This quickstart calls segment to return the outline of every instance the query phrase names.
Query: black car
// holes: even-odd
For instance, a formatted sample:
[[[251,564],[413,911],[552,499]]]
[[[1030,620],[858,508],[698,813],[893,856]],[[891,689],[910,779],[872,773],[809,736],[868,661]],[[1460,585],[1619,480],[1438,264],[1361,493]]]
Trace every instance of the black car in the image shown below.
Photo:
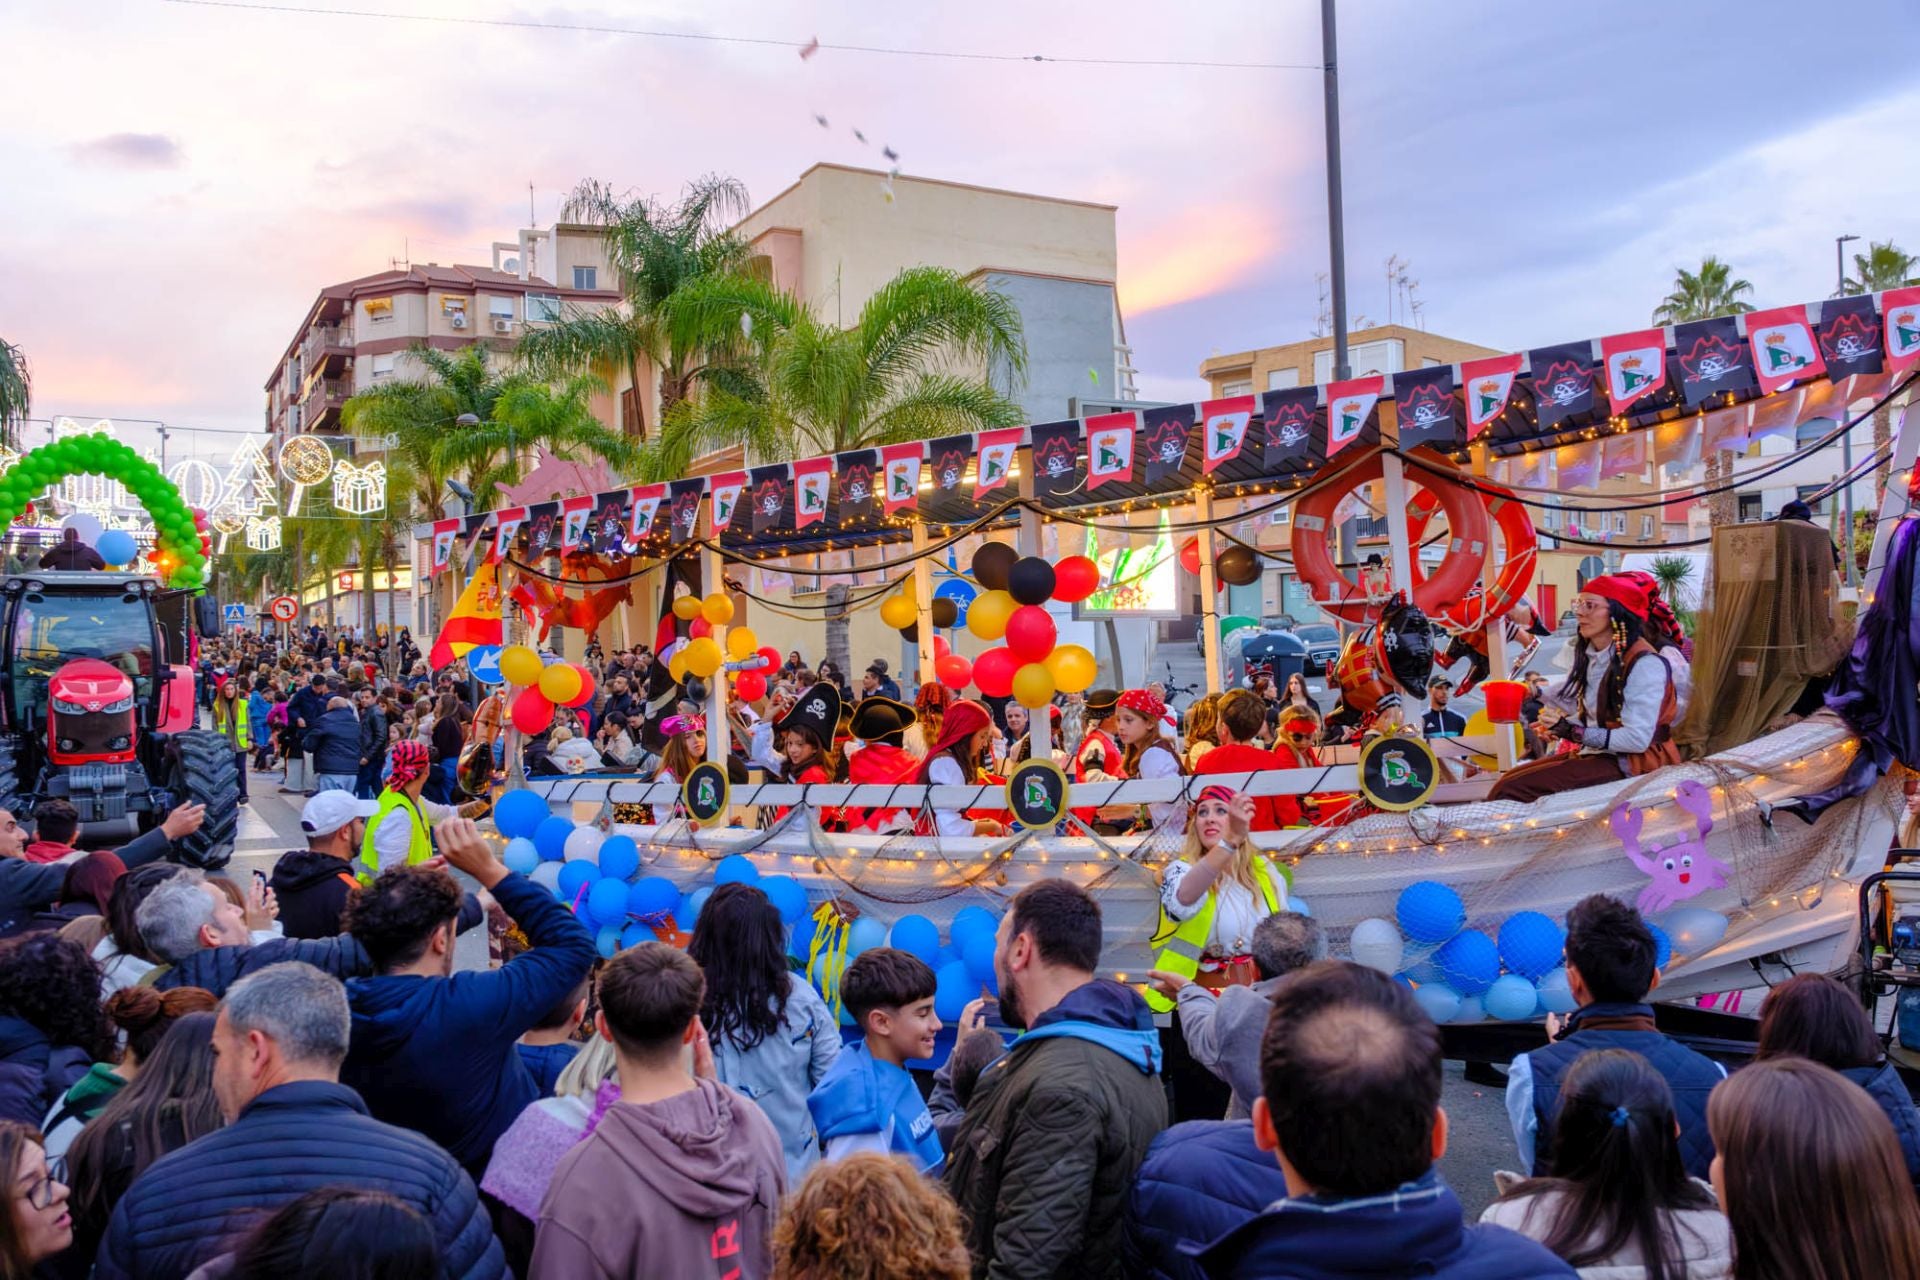
[[[1338,660],[1341,647],[1340,633],[1336,627],[1322,623],[1308,623],[1295,626],[1292,633],[1306,645],[1307,653],[1303,671],[1310,675],[1327,675]]]

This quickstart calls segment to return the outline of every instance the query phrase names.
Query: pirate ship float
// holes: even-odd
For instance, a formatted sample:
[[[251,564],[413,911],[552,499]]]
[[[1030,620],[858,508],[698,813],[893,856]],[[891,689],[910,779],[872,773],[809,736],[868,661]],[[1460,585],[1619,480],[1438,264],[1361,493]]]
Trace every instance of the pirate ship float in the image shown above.
[[[1514,662],[1499,615],[1528,594],[1536,537],[1529,512],[1549,505],[1579,513],[1643,511],[1710,496],[1699,484],[1669,481],[1626,503],[1591,493],[1596,478],[1628,471],[1684,476],[1703,453],[1731,453],[1729,488],[1755,484],[1906,393],[1920,358],[1920,290],[1902,290],[1571,343],[1465,364],[878,449],[684,482],[708,498],[702,527],[677,528],[622,550],[686,578],[720,582],[728,564],[747,598],[766,569],[824,577],[842,549],[880,546],[879,586],[852,594],[849,608],[907,595],[923,680],[935,679],[937,626],[931,567],[1012,527],[1021,554],[1049,558],[1042,522],[1071,531],[1196,531],[1208,665],[1217,673],[1216,549],[1291,561],[1328,615],[1364,633],[1395,598],[1440,619],[1502,676]],[[1841,969],[1854,942],[1858,883],[1881,866],[1902,807],[1896,775],[1919,758],[1906,612],[1913,608],[1916,526],[1911,517],[1915,433],[1903,431],[1853,472],[1890,471],[1859,630],[1840,602],[1827,535],[1811,525],[1773,522],[1713,530],[1714,563],[1694,652],[1695,710],[1681,728],[1691,761],[1524,804],[1487,799],[1487,781],[1514,763],[1511,731],[1494,729],[1479,778],[1446,782],[1418,741],[1384,737],[1363,758],[1240,778],[1251,794],[1364,793],[1344,825],[1268,832],[1258,839],[1291,869],[1293,898],[1322,920],[1334,950],[1407,976],[1442,1020],[1523,1019],[1566,1002],[1556,924],[1575,900],[1599,891],[1636,901],[1661,930],[1666,1000],[1721,996],[1797,971]],[[1137,980],[1148,966],[1162,863],[1179,854],[1179,832],[1102,839],[1074,823],[1070,810],[1184,799],[1192,779],[1076,784],[1006,839],[827,833],[816,817],[844,806],[1007,810],[1032,798],[995,787],[736,784],[725,798],[733,815],[791,810],[770,828],[672,822],[629,828],[650,873],[694,894],[721,862],[799,881],[812,919],[795,930],[802,957],[875,936],[905,921],[943,931],[970,907],[996,912],[1032,880],[1061,875],[1093,888],[1104,907],[1109,972]],[[1331,538],[1340,497],[1360,488],[1384,511],[1390,550],[1375,581],[1337,565]],[[584,820],[615,802],[677,803],[680,786],[590,775],[527,783],[558,810]],[[1294,511],[1291,556],[1249,546],[1238,534],[1285,503]],[[1416,678],[1379,653],[1345,664],[1351,697],[1369,677],[1381,694]],[[1808,678],[1832,671],[1838,709],[1784,722]],[[1796,441],[1791,454],[1747,459],[1749,443],[1775,433]],[[726,723],[728,679],[708,681],[709,724]],[[1048,760],[1053,726],[1033,716],[1033,757]],[[1563,645],[1550,639],[1531,658],[1551,670]]]

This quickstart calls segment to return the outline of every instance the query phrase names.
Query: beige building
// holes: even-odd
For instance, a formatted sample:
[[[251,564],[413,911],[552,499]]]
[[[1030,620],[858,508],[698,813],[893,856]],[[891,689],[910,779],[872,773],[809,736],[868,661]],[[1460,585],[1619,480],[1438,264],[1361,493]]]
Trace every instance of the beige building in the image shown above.
[[[1330,336],[1212,357],[1202,362],[1199,374],[1208,380],[1213,397],[1234,396],[1334,381],[1333,340]],[[1385,325],[1353,332],[1349,337],[1349,364],[1354,376],[1387,374],[1505,354],[1501,351],[1399,325]]]

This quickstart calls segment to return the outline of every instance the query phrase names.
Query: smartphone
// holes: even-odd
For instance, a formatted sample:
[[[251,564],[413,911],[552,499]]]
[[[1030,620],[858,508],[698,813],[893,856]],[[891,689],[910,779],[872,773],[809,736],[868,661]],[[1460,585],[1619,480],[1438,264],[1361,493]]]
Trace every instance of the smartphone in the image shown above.
[[[267,886],[268,880],[266,873],[258,869],[254,869],[252,873],[255,882],[258,887],[264,891]]]

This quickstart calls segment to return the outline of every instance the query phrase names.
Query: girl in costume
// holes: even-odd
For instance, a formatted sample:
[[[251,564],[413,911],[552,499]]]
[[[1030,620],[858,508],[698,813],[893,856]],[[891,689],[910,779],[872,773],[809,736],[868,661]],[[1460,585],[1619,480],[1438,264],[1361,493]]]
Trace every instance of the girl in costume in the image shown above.
[[[917,771],[914,781],[927,785],[973,785],[979,782],[980,766],[991,741],[993,727],[992,716],[982,704],[969,700],[959,700],[947,709],[941,732]],[[933,809],[932,834],[940,836],[998,836],[1006,834],[1005,825],[991,818],[973,819],[963,810]]]
[[[655,782],[683,783],[695,766],[706,757],[705,724],[703,718],[674,715],[663,720],[661,731],[666,739],[661,765],[652,777]],[[653,806],[655,823],[664,823],[672,819],[676,806],[671,804]]]
[[[904,747],[902,738],[916,726],[916,710],[903,703],[876,694],[862,700],[853,711],[850,727],[852,735],[864,745],[847,762],[847,780],[851,783],[887,785],[910,783],[918,770],[921,760]],[[894,832],[911,829],[910,810],[890,808],[850,808],[845,812],[849,831]]]
[[[1659,579],[1644,571],[1624,571],[1617,576],[1639,584],[1647,592],[1648,608],[1645,638],[1667,663],[1674,685],[1676,704],[1674,723],[1679,723],[1686,715],[1692,692],[1691,670],[1689,656],[1691,646],[1668,602],[1661,596]]]
[[[1178,778],[1186,771],[1172,742],[1163,735],[1166,706],[1159,696],[1148,689],[1132,689],[1118,695],[1114,722],[1121,750],[1120,776],[1127,779]],[[1186,819],[1186,805],[1182,799],[1147,804],[1145,817],[1135,817],[1135,829],[1164,830],[1178,828]],[[1107,810],[1133,810],[1134,806],[1107,806]]]
[[[783,763],[779,781],[807,786],[844,781],[845,765],[834,745],[841,718],[841,697],[837,686],[825,680],[813,684],[774,725],[774,735]],[[839,822],[839,811],[822,808],[819,813],[820,824],[825,828]],[[776,813],[776,819],[786,816],[785,807]]]
[[[1182,857],[1166,866],[1162,876],[1160,921],[1152,943],[1157,949],[1153,969],[1190,978],[1215,991],[1234,985],[1251,985],[1259,976],[1250,954],[1255,926],[1268,915],[1288,909],[1289,874],[1259,851],[1248,835],[1255,808],[1253,798],[1216,784],[1202,788],[1195,803]],[[1157,991],[1149,992],[1149,1003],[1163,1013],[1174,1005]]]

